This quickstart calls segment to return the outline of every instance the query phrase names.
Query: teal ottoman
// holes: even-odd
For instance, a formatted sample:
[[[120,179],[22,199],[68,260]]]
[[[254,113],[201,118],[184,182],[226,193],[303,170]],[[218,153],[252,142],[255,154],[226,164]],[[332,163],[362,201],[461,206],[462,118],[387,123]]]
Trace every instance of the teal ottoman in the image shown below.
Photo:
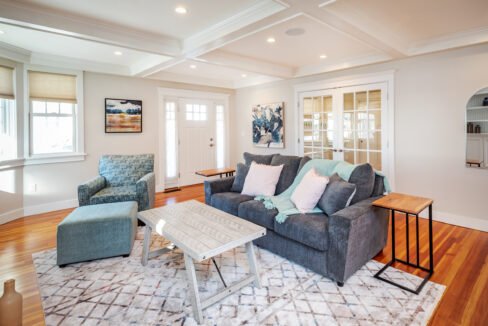
[[[126,256],[130,255],[135,238],[137,226],[137,215],[138,207],[137,202],[133,201],[123,202],[93,205],[80,207],[76,209],[63,220],[57,227],[57,265],[63,267],[67,264],[123,255]]]

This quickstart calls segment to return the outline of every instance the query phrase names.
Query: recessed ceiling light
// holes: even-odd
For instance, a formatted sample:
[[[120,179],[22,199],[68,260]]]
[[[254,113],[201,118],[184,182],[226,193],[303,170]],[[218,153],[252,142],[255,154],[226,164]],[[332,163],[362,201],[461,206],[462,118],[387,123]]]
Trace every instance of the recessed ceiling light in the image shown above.
[[[193,64],[191,65],[190,66],[191,69],[196,69],[197,66]]]
[[[275,43],[276,41],[274,37],[268,37],[267,40],[268,43]]]
[[[0,30],[0,34],[4,34],[4,31]]]
[[[179,14],[185,14],[187,13],[187,9],[186,8],[182,6],[179,6],[175,8],[175,12]]]
[[[248,76],[245,74],[240,75],[244,78]]]
[[[121,56],[123,53],[120,51],[114,51],[114,55],[119,56]]]
[[[321,58],[319,59],[326,59],[327,57],[327,55],[323,54],[322,53],[319,57]]]
[[[289,36],[299,36],[304,34],[305,33],[305,29],[301,28],[291,28],[285,31],[285,33]]]

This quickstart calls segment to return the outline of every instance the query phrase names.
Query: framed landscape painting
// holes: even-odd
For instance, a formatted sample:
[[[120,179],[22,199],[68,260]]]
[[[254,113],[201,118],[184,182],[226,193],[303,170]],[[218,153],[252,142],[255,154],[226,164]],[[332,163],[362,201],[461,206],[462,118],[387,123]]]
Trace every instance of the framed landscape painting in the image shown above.
[[[107,98],[105,100],[105,133],[142,133],[142,101],[138,100],[115,99]]]
[[[252,133],[253,143],[256,147],[273,148],[284,148],[284,102],[278,102],[276,103],[253,105],[252,112]]]

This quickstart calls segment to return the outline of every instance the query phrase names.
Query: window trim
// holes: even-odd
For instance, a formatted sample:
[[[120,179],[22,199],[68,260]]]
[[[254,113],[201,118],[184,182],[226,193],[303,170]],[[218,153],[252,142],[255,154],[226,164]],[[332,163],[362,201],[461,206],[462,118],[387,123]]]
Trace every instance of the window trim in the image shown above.
[[[24,90],[24,103],[25,107],[24,114],[24,165],[29,165],[80,161],[85,160],[86,154],[84,150],[84,100],[83,77],[83,71],[66,69],[32,65],[26,65],[23,72]],[[66,74],[76,76],[76,91],[77,97],[76,110],[74,116],[75,130],[74,151],[70,152],[41,154],[32,154],[32,131],[31,133],[32,125],[32,101],[29,95],[29,71],[35,71],[58,74]]]

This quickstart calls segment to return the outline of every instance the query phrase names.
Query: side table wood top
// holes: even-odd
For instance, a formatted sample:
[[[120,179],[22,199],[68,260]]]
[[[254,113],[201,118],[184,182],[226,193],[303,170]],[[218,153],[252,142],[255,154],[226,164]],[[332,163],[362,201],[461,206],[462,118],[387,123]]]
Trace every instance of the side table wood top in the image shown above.
[[[423,210],[433,203],[433,199],[398,193],[391,193],[373,202],[372,205],[388,209],[404,212],[415,215],[419,214]]]
[[[232,168],[222,168],[220,169],[211,169],[198,171],[194,172],[198,175],[204,176],[205,177],[209,177],[218,175],[234,173],[236,169]]]

